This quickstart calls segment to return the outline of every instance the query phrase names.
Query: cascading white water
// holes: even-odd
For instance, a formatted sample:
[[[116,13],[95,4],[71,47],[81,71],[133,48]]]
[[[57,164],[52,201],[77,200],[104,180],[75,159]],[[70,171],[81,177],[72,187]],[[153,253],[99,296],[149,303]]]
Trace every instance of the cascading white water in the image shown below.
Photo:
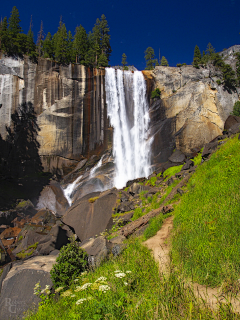
[[[116,171],[114,185],[118,188],[124,187],[127,181],[135,179],[143,176],[147,177],[150,173],[150,143],[147,141],[148,137],[148,130],[149,122],[148,105],[146,97],[146,84],[142,72],[136,70],[135,72],[116,70],[112,68],[106,68],[105,82],[106,98],[110,122],[114,129],[113,140],[113,151],[116,167]],[[133,103],[133,113],[130,112],[131,106]],[[126,90],[124,86],[124,82],[127,83]],[[126,92],[128,90],[132,90],[132,93]],[[129,88],[129,84],[131,84],[131,88]],[[128,95],[128,99],[126,98],[126,94]]]
[[[74,181],[70,184],[64,189],[63,188],[64,195],[67,200],[69,204],[70,207],[72,205],[72,201],[71,196],[73,192],[78,185],[78,182],[81,180],[82,176],[82,175],[80,176]]]

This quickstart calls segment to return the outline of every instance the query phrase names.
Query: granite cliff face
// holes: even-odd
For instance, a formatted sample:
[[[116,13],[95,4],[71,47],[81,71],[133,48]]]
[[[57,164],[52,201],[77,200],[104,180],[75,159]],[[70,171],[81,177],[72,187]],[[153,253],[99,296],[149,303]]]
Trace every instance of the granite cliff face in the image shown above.
[[[38,64],[34,64],[26,57],[22,60],[2,56],[0,64],[0,134],[4,139],[6,135],[5,125],[11,125],[11,115],[20,103],[27,101],[32,102],[37,113],[40,130],[38,138],[40,145],[39,151],[45,170],[53,171],[57,169],[60,174],[64,173],[64,168],[76,164],[81,158],[101,153],[112,145],[112,130],[108,124],[105,88],[105,69],[90,69],[80,65],[63,66],[46,59],[39,59]],[[235,102],[239,99],[238,90],[229,92],[215,81],[221,77],[221,73],[210,65],[205,68],[196,69],[191,66],[173,67],[157,67],[152,71],[144,71],[150,104],[150,134],[153,138],[152,147],[152,157],[153,163],[165,162],[176,148],[187,154],[193,152],[196,148],[200,148],[221,133],[224,128],[224,122],[232,110]],[[234,46],[223,52],[226,62],[235,67],[235,61],[234,52],[240,50],[239,46]],[[162,91],[161,99],[155,100],[150,100],[150,92],[157,87]]]
[[[16,109],[19,104],[26,101],[32,102],[37,113],[40,130],[38,140],[41,146],[39,152],[43,162],[45,169],[60,169],[60,174],[62,167],[74,164],[83,157],[98,153],[107,148],[108,144],[111,143],[111,133],[109,136],[109,129],[105,99],[105,90],[104,77],[105,71],[101,69],[92,69],[79,65],[75,65],[63,66],[51,61],[44,59],[39,59],[38,64],[34,64],[27,58],[15,60],[11,58],[3,57],[0,61],[0,103],[2,106],[0,109],[0,133],[4,139],[6,135],[5,125],[9,126],[11,122],[11,115]]]
[[[151,135],[154,137],[152,147],[153,162],[165,162],[175,149],[181,150],[184,154],[191,154],[196,148],[200,148],[207,143],[223,132],[225,121],[233,109],[233,105],[239,98],[239,90],[228,92],[222,85],[218,85],[216,81],[222,76],[219,71],[211,66],[204,68],[197,69],[191,66],[173,67],[164,67],[160,66],[151,71],[143,71],[148,81],[153,81],[153,89],[157,87],[161,90],[161,99],[151,101],[150,111],[151,123]],[[229,60],[233,61],[234,57],[228,56]],[[229,53],[233,56],[233,51]]]

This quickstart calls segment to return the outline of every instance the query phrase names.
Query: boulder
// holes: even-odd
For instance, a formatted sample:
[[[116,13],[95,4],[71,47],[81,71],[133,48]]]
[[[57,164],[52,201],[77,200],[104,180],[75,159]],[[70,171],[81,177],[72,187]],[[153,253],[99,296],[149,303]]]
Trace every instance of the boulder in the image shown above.
[[[140,184],[136,182],[135,182],[129,187],[128,192],[129,193],[132,195],[138,194],[143,191],[148,191],[152,188],[149,186],[145,186]]]
[[[185,170],[189,170],[190,168],[194,166],[194,162],[191,160],[187,160],[185,164],[183,166],[181,170],[181,171]]]
[[[118,192],[115,188],[102,193],[96,192],[89,194],[80,199],[71,207],[68,210],[62,218],[62,221],[67,225],[74,229],[75,233],[79,238],[81,242],[92,237],[99,234],[107,229],[111,228],[113,223],[112,216],[112,212],[116,205],[117,198]]]
[[[81,248],[82,248],[87,252],[88,256],[88,262],[90,266],[95,267],[99,266],[102,261],[107,257],[109,250],[108,245],[108,241],[102,236],[100,236],[94,239],[92,238],[80,244]]]
[[[2,282],[1,296],[0,307],[0,319],[4,320],[11,319],[17,319],[22,318],[23,314],[27,310],[32,307],[36,307],[40,301],[39,297],[33,294],[35,285],[39,282],[43,290],[47,284],[52,288],[52,282],[50,276],[50,271],[53,265],[56,261],[56,256],[50,255],[52,256],[40,256],[31,258],[23,262],[14,263]]]
[[[60,184],[56,181],[51,181],[49,185],[45,187],[41,193],[37,206],[37,209],[41,210],[42,209],[48,209],[56,213],[61,216],[65,213],[69,206],[68,202],[64,195],[63,189],[62,189]]]
[[[240,132],[240,123],[238,123],[234,124],[228,131],[229,136],[230,135],[235,134],[239,132]]]
[[[240,123],[240,118],[239,116],[229,115],[225,122],[224,126],[224,130],[228,130],[227,131],[234,125],[238,123]]]
[[[150,197],[148,196],[153,196],[155,194],[160,191],[160,189],[156,187],[154,187],[150,189],[144,196],[146,198]]]
[[[180,164],[183,164],[186,159],[186,155],[182,152],[180,150],[176,150],[168,159],[169,161]]]
[[[111,251],[114,256],[116,256],[120,254],[124,247],[125,247],[123,242],[126,240],[126,237],[122,235],[118,235],[120,236],[117,236],[109,240],[109,242],[111,247]]]
[[[122,213],[130,211],[135,209],[134,203],[129,201],[124,201],[126,202],[123,202],[117,207],[116,212],[118,213]]]
[[[50,210],[46,209],[42,209],[39,211],[32,217],[30,222],[33,224],[40,225],[46,225],[51,226],[55,225],[56,221],[56,216]]]
[[[122,191],[121,194],[121,202],[125,202],[128,201],[130,196],[129,193],[128,193],[124,191]]]
[[[208,143],[205,145],[202,153],[202,158],[205,159],[217,149],[218,144],[217,140],[216,142]]]

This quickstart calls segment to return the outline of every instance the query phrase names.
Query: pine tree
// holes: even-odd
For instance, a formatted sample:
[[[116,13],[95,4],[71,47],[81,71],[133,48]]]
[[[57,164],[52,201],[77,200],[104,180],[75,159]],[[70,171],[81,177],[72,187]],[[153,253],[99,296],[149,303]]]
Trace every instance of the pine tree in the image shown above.
[[[104,67],[108,67],[108,63],[107,56],[103,53],[101,53],[98,60],[98,66]]]
[[[37,55],[36,50],[36,46],[34,42],[34,35],[32,29],[32,15],[31,17],[30,26],[27,36],[26,47],[26,51],[30,58],[34,60],[36,60]]]
[[[71,31],[69,31],[68,34],[67,43],[68,41],[67,52],[67,57],[66,62],[67,64],[72,63],[74,63],[73,45],[73,37]]]
[[[56,60],[60,63],[64,64],[68,63],[68,55],[69,57],[68,48],[68,36],[65,24],[62,23],[62,19],[60,19],[59,27],[57,32],[54,36],[54,55]]]
[[[81,27],[77,27],[75,31],[74,41],[73,42],[73,53],[75,58],[75,62],[84,65],[86,65],[85,57],[89,49],[89,43],[86,31],[82,25],[79,26]]]
[[[152,47],[148,47],[145,51],[144,54],[145,52],[146,68],[144,69],[149,70],[153,70],[156,65],[159,65],[157,59],[155,59],[155,55],[154,50]]]
[[[108,26],[108,23],[104,14],[101,17],[100,27],[101,37],[101,54],[106,56],[106,59],[104,57],[104,61],[106,61],[107,60],[109,63],[110,59],[110,55],[112,51],[110,44],[110,36],[109,34],[110,30]]]
[[[123,66],[124,71],[127,64],[128,64],[126,60],[127,58],[126,54],[124,53],[123,52],[122,58],[122,62],[121,62]]]
[[[23,41],[23,37],[19,36],[22,32],[22,28],[20,26],[20,22],[21,22],[18,9],[17,9],[15,5],[12,10],[11,15],[9,19],[8,31],[9,37],[9,54],[17,55],[18,54],[22,54],[20,47],[22,47],[22,43],[20,44],[18,43]]]
[[[212,58],[215,52],[215,50],[213,46],[212,47],[211,43],[208,43],[207,49],[206,50],[206,54],[211,58]]]
[[[193,63],[192,63],[195,68],[199,68],[199,64],[201,63],[202,58],[200,50],[198,46],[196,44],[194,51]]]
[[[97,18],[95,25],[94,25],[92,34],[93,36],[93,41],[91,42],[93,51],[95,56],[95,58],[94,65],[97,66],[98,64],[98,59],[101,53],[101,37],[100,24],[100,20]]]
[[[163,56],[162,57],[160,65],[163,66],[169,66],[167,59]]]
[[[53,59],[54,57],[54,52],[52,36],[50,32],[49,31],[44,41],[43,42],[42,49],[42,53],[44,58],[48,58]]]
[[[8,27],[7,17],[3,17],[5,18],[1,21],[0,28],[0,50],[6,53],[8,53],[9,44]]]
[[[40,58],[43,54],[42,50],[44,37],[43,26],[43,21],[41,21],[40,31],[38,32],[37,47],[38,56],[40,56]]]

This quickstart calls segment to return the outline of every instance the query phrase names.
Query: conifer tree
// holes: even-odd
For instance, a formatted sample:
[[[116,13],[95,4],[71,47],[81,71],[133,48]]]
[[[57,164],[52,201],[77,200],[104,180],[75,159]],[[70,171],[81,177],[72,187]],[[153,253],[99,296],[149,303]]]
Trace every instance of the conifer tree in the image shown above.
[[[0,28],[0,50],[7,53],[8,51],[9,44],[8,27],[7,17],[3,17],[5,18],[1,21]]]
[[[210,44],[212,43],[208,43],[207,49],[206,50],[206,54],[211,58],[213,58],[214,52],[215,54],[215,50],[214,47]]]
[[[127,64],[128,64],[126,60],[127,58],[127,57],[125,53],[123,53],[122,58],[122,62],[121,62],[123,66],[123,68],[124,70]]]
[[[199,47],[196,44],[194,51],[193,63],[192,63],[195,68],[199,68],[199,65],[201,62],[202,57],[201,54]]]
[[[169,66],[167,59],[163,56],[162,57],[160,65],[163,66]]]
[[[26,44],[26,52],[29,56],[31,59],[35,60],[37,56],[36,50],[36,46],[34,42],[34,35],[32,29],[32,17],[31,15],[30,27],[27,35]]]
[[[145,52],[146,68],[144,69],[149,70],[155,69],[153,68],[158,65],[159,65],[157,59],[155,59],[155,55],[154,50],[152,47],[148,47],[145,51],[144,54]]]
[[[75,58],[75,62],[84,65],[86,65],[85,57],[89,49],[89,43],[86,31],[82,25],[79,26],[81,27],[77,27],[75,31],[75,34],[73,44],[73,53]]]
[[[44,41],[43,42],[42,49],[42,53],[44,58],[48,58],[53,59],[54,57],[54,52],[52,36],[50,32],[49,31]]]
[[[22,53],[20,49],[23,45],[22,40],[23,42],[23,37],[19,36],[22,32],[22,28],[20,26],[20,22],[21,22],[18,9],[17,9],[15,5],[12,10],[11,15],[8,22],[9,23],[8,27],[9,41],[9,54],[17,55]]]
[[[100,20],[97,18],[95,25],[94,24],[92,35],[93,35],[92,47],[95,57],[94,65],[97,66],[98,64],[98,59],[101,53],[101,37],[100,24]]]
[[[54,51],[55,59],[59,62],[63,64],[64,64],[68,63],[68,59],[69,55],[68,48],[69,43],[68,42],[68,36],[65,24],[62,23],[62,19],[60,19],[59,27],[57,32],[54,36]]]
[[[101,17],[100,27],[101,37],[101,54],[104,55],[105,55],[106,59],[104,58],[104,62],[105,61],[107,60],[109,63],[110,59],[110,55],[112,51],[110,44],[110,36],[109,34],[110,30],[108,26],[108,23],[104,14]]]
[[[43,26],[43,21],[41,21],[40,31],[38,32],[37,47],[38,56],[40,56],[40,58],[43,54],[42,50],[44,37]]]

